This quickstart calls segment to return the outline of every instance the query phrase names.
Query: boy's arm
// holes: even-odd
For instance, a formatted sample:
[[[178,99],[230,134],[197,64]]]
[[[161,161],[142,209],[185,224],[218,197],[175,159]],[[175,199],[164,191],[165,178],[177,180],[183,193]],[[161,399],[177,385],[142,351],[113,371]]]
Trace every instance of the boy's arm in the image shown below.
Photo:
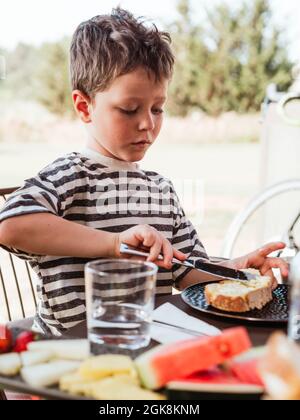
[[[181,259],[185,259],[185,255],[173,249],[170,243],[158,232],[150,226],[137,226],[119,234],[93,229],[48,213],[37,213],[9,218],[0,223],[0,244],[32,254],[37,255],[68,256],[83,258],[116,257],[120,257],[119,248],[121,241],[133,246],[145,245],[151,249],[151,256],[148,261],[155,261],[161,252],[165,257],[162,266],[169,268],[173,257]]]
[[[98,231],[64,219],[49,213],[39,213],[9,218],[0,223],[0,243],[9,247],[37,255],[70,256],[88,258],[98,257],[102,255],[112,256],[114,249],[113,234]]]

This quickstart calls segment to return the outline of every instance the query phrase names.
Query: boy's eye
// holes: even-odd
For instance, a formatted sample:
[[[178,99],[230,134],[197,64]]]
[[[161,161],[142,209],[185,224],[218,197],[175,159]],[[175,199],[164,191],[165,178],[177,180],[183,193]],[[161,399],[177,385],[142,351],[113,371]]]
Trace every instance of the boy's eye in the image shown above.
[[[137,109],[133,110],[128,110],[121,108],[120,107],[120,111],[125,114],[128,115],[134,115],[137,111]]]
[[[120,111],[125,114],[128,115],[133,115],[137,113],[138,112],[138,108],[137,108],[134,110],[129,110],[121,108],[120,107]],[[158,115],[163,113],[164,112],[163,109],[157,108],[153,109],[152,108],[152,112],[154,115]]]
[[[164,110],[162,109],[154,109],[153,108],[152,113],[158,115],[164,113]]]

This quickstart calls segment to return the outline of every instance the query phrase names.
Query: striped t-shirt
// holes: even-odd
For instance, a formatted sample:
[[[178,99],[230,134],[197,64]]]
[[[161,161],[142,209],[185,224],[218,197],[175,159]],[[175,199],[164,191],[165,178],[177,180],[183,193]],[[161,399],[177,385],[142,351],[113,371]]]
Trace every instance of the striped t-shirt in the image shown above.
[[[101,155],[93,150],[87,149],[80,153],[72,153],[56,160],[38,173],[36,177],[26,180],[24,186],[11,195],[0,213],[0,221],[16,216],[37,213],[51,213],[67,220],[96,229],[118,233],[140,224],[147,224],[157,229],[171,242],[174,247],[187,254],[190,259],[208,258],[194,228],[185,216],[171,182],[155,172],[142,171],[137,164],[118,161]],[[57,336],[85,319],[84,265],[91,260],[84,258],[30,255],[22,251],[4,248],[16,255],[27,260],[37,274],[37,289],[39,300],[34,328]],[[178,284],[190,269],[180,266],[174,266],[172,270],[159,269],[156,293],[160,295],[172,293],[172,286]]]

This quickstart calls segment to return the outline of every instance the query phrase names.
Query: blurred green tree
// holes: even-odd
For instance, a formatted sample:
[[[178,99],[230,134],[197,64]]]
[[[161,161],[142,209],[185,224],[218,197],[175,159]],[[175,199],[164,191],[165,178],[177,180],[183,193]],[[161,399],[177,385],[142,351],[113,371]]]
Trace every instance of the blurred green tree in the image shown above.
[[[282,43],[282,32],[272,24],[272,15],[269,0],[255,0],[251,2],[243,2],[238,8],[234,9],[224,2],[208,12],[206,22],[200,25],[192,19],[192,12],[189,0],[179,0],[178,5],[179,19],[170,28],[174,43],[174,47],[177,59],[177,64],[170,92],[169,110],[172,114],[186,116],[191,110],[200,109],[212,115],[218,115],[223,112],[230,111],[236,111],[240,113],[258,111],[265,94],[266,87],[270,83],[276,83],[282,90],[286,90],[292,82],[291,70],[293,65]]]
[[[36,71],[37,89],[35,93],[36,98],[51,112],[61,115],[66,115],[73,116],[74,114],[71,97],[71,92],[69,80],[69,57],[68,59],[70,42],[69,38],[65,38],[58,42],[43,44],[39,52],[39,64]]]
[[[34,90],[32,84],[34,84],[34,76],[36,65],[38,58],[36,49],[29,45],[20,42],[13,51],[1,50],[0,54],[4,56],[6,64],[6,77],[0,85],[0,97],[2,98],[19,100],[20,99],[30,99],[33,95]]]
[[[189,0],[178,0],[179,18],[169,28],[172,35],[177,62],[174,77],[171,83],[168,110],[171,114],[183,116],[194,110],[200,110],[215,116],[223,112],[234,111],[241,113],[258,111],[265,94],[268,83],[276,83],[282,90],[286,90],[292,81],[291,71],[293,64],[289,59],[282,40],[285,31],[277,29],[272,22],[272,16],[269,0],[261,0],[245,1],[235,8],[223,2],[207,11],[207,18],[200,24],[195,21]],[[7,64],[6,79],[0,82],[0,98],[8,98],[32,100],[36,99],[50,111],[62,115],[75,115],[72,104],[69,80],[68,61],[70,38],[64,38],[59,42],[44,44],[39,48],[21,43],[12,51],[3,51]]]

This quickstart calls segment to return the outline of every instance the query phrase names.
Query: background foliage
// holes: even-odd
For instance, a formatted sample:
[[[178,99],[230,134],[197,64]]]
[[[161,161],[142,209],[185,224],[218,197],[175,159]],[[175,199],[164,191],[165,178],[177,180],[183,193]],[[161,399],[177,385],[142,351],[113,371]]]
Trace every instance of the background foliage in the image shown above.
[[[204,23],[195,22],[192,18],[193,14],[188,0],[178,0],[178,19],[168,28],[173,38],[173,45],[177,59],[176,69],[170,92],[168,111],[172,116],[185,116],[197,109],[214,116],[230,111],[241,113],[255,112],[259,110],[267,85],[272,82],[277,83],[282,90],[286,90],[291,82],[291,70],[293,66],[284,47],[284,32],[272,24],[271,10],[268,0],[244,1],[236,10],[223,3],[207,12],[207,17]],[[68,66],[68,51],[70,39],[65,38],[58,42],[44,44],[39,48],[20,43],[13,51],[5,51],[0,49],[0,53],[6,57],[7,65],[7,77],[5,81],[0,81],[0,100],[15,98],[23,100],[37,100],[51,112],[61,115],[73,115],[70,92]]]
[[[276,83],[281,90],[286,90],[291,83],[291,70],[293,66],[283,45],[283,32],[272,25],[272,16],[268,0],[257,0],[241,3],[240,7],[234,10],[227,4],[220,5],[208,12],[205,24],[195,23],[192,19],[192,12],[190,8],[189,0],[180,0],[178,6],[180,18],[169,28],[173,36],[175,50],[177,58],[177,65],[174,80],[171,86],[171,98],[169,109],[172,114],[184,116],[193,109],[200,109],[211,115],[218,115],[224,112],[233,111],[241,113],[258,111],[265,94],[266,87],[270,83]]]

